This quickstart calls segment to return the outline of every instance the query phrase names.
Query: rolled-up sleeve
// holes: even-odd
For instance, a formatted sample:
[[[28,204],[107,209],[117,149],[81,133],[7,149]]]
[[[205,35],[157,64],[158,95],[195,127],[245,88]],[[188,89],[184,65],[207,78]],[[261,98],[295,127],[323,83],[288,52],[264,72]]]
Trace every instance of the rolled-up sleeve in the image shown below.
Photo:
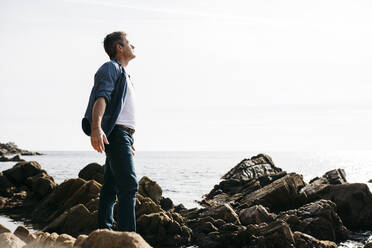
[[[95,76],[94,80],[95,90],[95,97],[94,101],[98,98],[103,96],[107,104],[111,99],[112,90],[113,91],[115,87],[115,83],[119,75],[119,71],[118,70],[113,63],[109,62],[108,62],[104,64],[103,64],[96,73]]]

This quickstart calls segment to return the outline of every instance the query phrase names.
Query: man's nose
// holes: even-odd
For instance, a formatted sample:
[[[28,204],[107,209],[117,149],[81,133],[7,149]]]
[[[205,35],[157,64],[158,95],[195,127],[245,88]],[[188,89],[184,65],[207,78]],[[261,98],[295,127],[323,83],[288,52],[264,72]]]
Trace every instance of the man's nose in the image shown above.
[[[131,44],[130,46],[131,46],[133,50],[135,48],[134,45]]]

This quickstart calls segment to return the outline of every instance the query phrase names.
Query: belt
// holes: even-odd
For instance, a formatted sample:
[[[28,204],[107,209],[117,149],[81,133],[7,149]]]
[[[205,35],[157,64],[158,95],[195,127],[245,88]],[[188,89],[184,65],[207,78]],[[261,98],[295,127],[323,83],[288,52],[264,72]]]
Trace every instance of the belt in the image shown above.
[[[116,124],[116,126],[118,126],[130,132],[131,136],[135,131],[135,130],[124,125],[120,124]]]

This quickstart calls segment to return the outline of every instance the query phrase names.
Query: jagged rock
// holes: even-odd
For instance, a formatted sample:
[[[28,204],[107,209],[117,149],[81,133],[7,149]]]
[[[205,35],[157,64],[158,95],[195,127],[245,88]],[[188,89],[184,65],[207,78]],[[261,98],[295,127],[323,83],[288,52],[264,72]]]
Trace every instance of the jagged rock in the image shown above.
[[[97,225],[98,213],[97,211],[93,213],[88,210],[83,204],[79,204],[64,212],[64,213],[59,216],[51,223],[42,230],[45,232],[50,232],[65,233],[69,234],[73,236],[77,236],[80,234],[87,234],[96,229]]]
[[[32,221],[40,223],[49,223],[52,221],[66,210],[79,203],[85,204],[89,202],[90,200],[98,197],[99,187],[100,187],[98,183],[92,183],[95,181],[90,181],[90,183],[80,178],[70,179],[66,180],[55,188],[52,193],[42,200],[32,213]],[[88,189],[93,189],[93,192],[86,192],[90,190]]]
[[[29,231],[26,227],[22,226],[18,226],[14,232],[15,235],[19,238],[26,243],[29,243],[36,239],[36,236]]]
[[[111,231],[103,229],[99,229],[91,233],[82,243],[81,248],[103,248],[101,247],[109,248],[119,248],[123,247],[130,248],[148,248],[152,247],[138,234],[133,232],[123,232]]]
[[[161,207],[154,202],[151,198],[142,196],[143,195],[137,194],[136,197],[135,213],[137,218],[145,214],[157,213],[163,211]]]
[[[1,224],[0,225],[0,235],[1,233],[12,232],[10,230]]]
[[[307,195],[308,201],[315,201],[319,199],[329,199],[337,205],[337,212],[346,227],[352,230],[358,230],[362,229],[369,230],[372,225],[372,195],[367,185],[360,183],[344,183],[346,184],[326,185],[317,185],[312,188],[307,187],[303,192]]]
[[[10,232],[0,233],[0,247],[3,248],[21,248],[25,246],[25,243],[15,235],[12,233]]]
[[[2,172],[7,177],[9,181],[16,185],[20,185],[25,184],[27,177],[29,177],[33,176],[42,172],[40,164],[35,161],[30,161],[32,162],[25,161],[27,162],[22,162],[18,163],[11,168]]]
[[[141,234],[151,245],[158,246],[178,246],[185,245],[189,243],[191,239],[191,230],[187,227],[170,218],[168,215],[163,212],[147,214],[141,216],[137,221],[137,232]]]
[[[326,240],[319,240],[315,238],[310,235],[296,231],[293,234],[295,241],[296,248],[306,248],[310,247],[315,248],[336,248],[338,247],[334,242]]]
[[[225,203],[236,201],[244,195],[249,194],[261,188],[286,175],[287,173],[281,169],[275,166],[270,156],[264,154],[260,154],[247,159],[243,160],[223,176],[222,177],[223,180],[217,185],[215,185],[211,192],[203,196],[203,200],[199,202],[203,207],[218,205]]]
[[[203,209],[205,210],[200,213],[200,217],[210,216],[214,218],[215,219],[223,219],[224,221],[236,224],[240,224],[240,221],[238,216],[234,210],[232,209],[230,205],[226,203],[222,205],[216,206],[209,208]]]
[[[142,195],[142,196],[149,197],[156,203],[159,204],[162,197],[162,190],[160,186],[154,181],[145,176],[141,178],[139,182],[139,188],[138,193]]]
[[[297,231],[308,234],[318,239],[322,240],[339,241],[343,241],[347,239],[349,231],[346,229],[336,211],[336,204],[331,201],[327,200],[321,200],[309,203],[297,209],[290,210],[280,213],[277,218],[282,220],[289,224],[292,231]]]
[[[244,225],[255,224],[259,224],[264,222],[268,223],[273,221],[276,217],[276,215],[272,213],[269,213],[266,208],[261,205],[255,205],[253,206],[248,208],[242,209],[239,213],[239,218],[242,224]]]
[[[303,180],[303,176],[295,173],[291,173],[281,178],[276,180],[270,184],[247,195],[242,196],[242,198],[237,200],[240,206],[238,208],[240,209],[249,207],[255,205],[262,205],[269,208],[271,212],[272,211],[278,211],[295,208],[301,205],[306,199],[304,195],[300,193],[300,189],[305,186],[305,182]]]
[[[94,180],[101,184],[103,184],[104,178],[104,167],[97,163],[91,163],[86,166],[79,172],[78,177],[83,179],[87,181],[92,180]]]

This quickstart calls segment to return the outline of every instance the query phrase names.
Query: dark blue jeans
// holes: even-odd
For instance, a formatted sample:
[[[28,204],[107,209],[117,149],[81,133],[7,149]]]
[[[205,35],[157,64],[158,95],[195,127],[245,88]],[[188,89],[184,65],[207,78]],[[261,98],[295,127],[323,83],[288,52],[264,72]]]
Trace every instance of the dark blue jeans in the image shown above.
[[[101,189],[100,195],[98,217],[98,228],[103,228],[112,229],[113,221],[113,209],[116,199],[116,195],[118,198],[118,218],[117,222],[119,231],[136,231],[136,219],[135,214],[136,192],[138,192],[138,184],[134,167],[134,163],[131,146],[133,145],[134,140],[130,132],[123,128],[116,125],[108,138],[109,144],[105,145],[106,161],[104,168],[104,182]]]

